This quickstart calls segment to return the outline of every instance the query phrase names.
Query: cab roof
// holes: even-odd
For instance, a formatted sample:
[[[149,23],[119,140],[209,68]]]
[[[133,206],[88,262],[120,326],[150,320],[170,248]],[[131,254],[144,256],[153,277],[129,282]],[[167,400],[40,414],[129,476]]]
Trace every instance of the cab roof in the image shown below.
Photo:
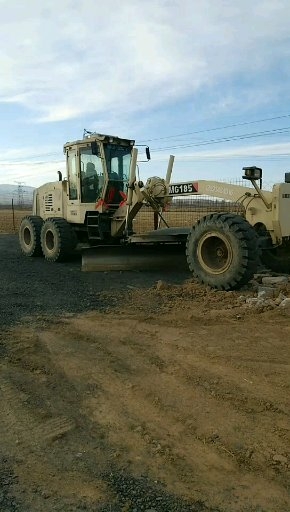
[[[94,141],[104,143],[111,143],[120,145],[133,146],[134,146],[136,140],[121,138],[115,136],[103,134],[98,134],[94,133],[86,136],[82,139],[71,142],[66,142],[64,145],[64,151],[68,148],[72,146],[77,146],[88,145],[89,143]]]

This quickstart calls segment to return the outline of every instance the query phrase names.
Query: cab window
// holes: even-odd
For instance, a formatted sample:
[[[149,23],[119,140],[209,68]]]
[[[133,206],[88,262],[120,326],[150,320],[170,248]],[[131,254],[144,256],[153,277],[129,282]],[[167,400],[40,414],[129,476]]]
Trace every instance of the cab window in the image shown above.
[[[84,203],[90,203],[95,202],[101,195],[103,183],[103,171],[102,160],[97,156],[92,154],[92,148],[82,148],[80,154],[81,183],[81,201]]]
[[[77,173],[76,158],[76,154],[74,153],[67,153],[68,171],[69,193],[69,199],[71,200],[75,200],[78,198],[77,187]]]
[[[115,144],[108,144],[104,146],[106,163],[108,174],[108,190],[107,188],[105,199],[108,204],[121,204],[126,198],[131,158],[131,146],[122,146]]]

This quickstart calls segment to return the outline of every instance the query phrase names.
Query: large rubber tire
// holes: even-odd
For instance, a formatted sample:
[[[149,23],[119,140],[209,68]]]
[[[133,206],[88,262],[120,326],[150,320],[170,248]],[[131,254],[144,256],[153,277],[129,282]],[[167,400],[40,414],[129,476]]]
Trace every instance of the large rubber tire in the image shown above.
[[[211,214],[201,218],[192,229],[188,236],[186,247],[186,251],[187,261],[190,269],[199,281],[212,287],[221,290],[231,290],[238,289],[249,281],[257,270],[260,252],[257,234],[250,224],[241,216],[234,214]]]
[[[46,260],[50,262],[64,261],[70,257],[77,243],[77,238],[70,224],[64,218],[49,218],[43,224],[41,232],[41,242],[42,250]]]
[[[275,248],[271,249],[266,249],[262,250],[261,256],[261,260],[265,267],[275,272],[280,273],[290,273],[290,242],[284,242],[283,244]]]
[[[24,255],[29,257],[33,257],[42,256],[42,251],[40,238],[43,221],[41,217],[37,216],[27,216],[22,219],[19,229],[19,241],[21,250]]]

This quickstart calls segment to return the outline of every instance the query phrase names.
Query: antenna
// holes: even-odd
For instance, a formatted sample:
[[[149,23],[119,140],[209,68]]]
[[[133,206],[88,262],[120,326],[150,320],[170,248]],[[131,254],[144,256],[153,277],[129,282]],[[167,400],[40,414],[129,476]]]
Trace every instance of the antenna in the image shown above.
[[[93,135],[95,132],[90,131],[86,129],[84,129],[83,134],[83,139],[88,138],[90,138],[90,135]]]

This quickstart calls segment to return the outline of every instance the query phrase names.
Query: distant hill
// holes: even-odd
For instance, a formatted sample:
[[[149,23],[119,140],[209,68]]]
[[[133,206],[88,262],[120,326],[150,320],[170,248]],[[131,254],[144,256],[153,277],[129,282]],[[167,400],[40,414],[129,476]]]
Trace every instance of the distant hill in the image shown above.
[[[34,187],[26,186],[22,185],[20,186],[16,185],[4,184],[0,184],[0,206],[11,205],[13,199],[14,205],[29,205],[32,203]]]

